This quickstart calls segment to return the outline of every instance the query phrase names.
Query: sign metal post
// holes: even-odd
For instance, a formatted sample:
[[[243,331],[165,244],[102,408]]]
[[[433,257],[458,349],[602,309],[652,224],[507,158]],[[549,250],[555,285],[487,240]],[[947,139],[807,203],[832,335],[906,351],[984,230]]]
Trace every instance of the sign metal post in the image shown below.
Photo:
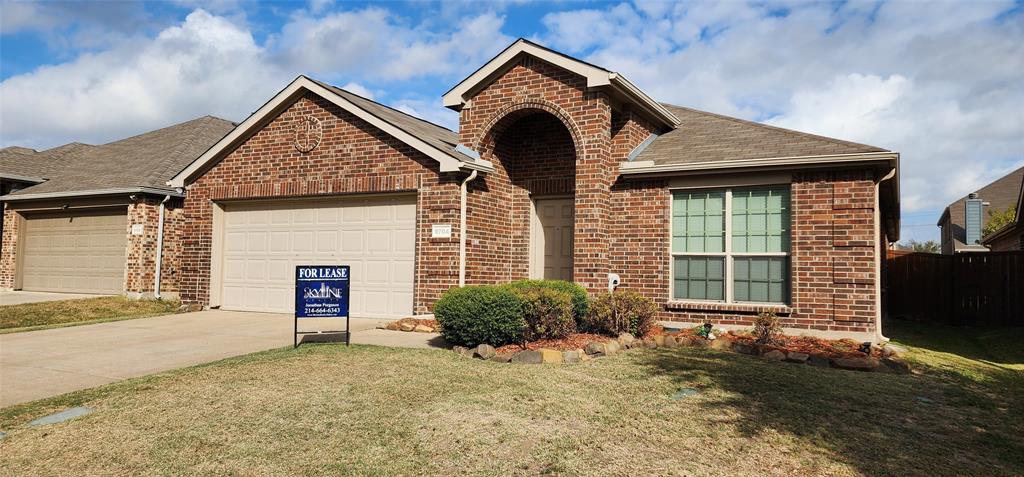
[[[303,266],[296,266],[295,301],[293,348],[297,348],[300,334],[344,334],[346,346],[350,345],[350,324],[349,309],[350,287],[350,267],[341,265],[317,265]],[[317,331],[298,332],[298,322],[299,318],[340,318],[345,317],[345,330]]]

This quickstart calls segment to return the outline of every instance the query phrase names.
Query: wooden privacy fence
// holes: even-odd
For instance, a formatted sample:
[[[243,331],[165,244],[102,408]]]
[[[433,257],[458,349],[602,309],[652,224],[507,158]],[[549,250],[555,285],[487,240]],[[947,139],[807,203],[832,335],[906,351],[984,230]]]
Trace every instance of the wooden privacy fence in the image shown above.
[[[1024,326],[1024,251],[963,253],[951,255],[889,251],[885,276],[885,299],[889,316],[956,325],[1001,326]]]

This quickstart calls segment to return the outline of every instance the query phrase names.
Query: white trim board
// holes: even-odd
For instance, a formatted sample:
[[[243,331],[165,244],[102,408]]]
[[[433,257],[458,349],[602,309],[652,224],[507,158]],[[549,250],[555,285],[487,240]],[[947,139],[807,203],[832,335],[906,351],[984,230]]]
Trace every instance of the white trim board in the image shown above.
[[[487,173],[494,168],[483,160],[476,164],[470,164],[463,161],[367,111],[305,76],[300,75],[270,100],[168,182],[171,187],[184,187],[221,159],[223,154],[231,150],[250,136],[252,132],[263,126],[288,106],[296,98],[307,91],[318,95],[431,158],[439,163],[441,172],[450,172],[466,169],[476,169]]]

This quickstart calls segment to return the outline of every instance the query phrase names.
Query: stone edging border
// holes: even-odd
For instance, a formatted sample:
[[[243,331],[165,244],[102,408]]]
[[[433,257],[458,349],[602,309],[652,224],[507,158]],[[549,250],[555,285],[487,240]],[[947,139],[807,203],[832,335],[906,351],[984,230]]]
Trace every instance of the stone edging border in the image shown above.
[[[585,362],[593,359],[616,354],[626,349],[640,348],[653,349],[661,347],[672,348],[683,346],[709,347],[713,349],[757,356],[773,361],[808,365],[818,367],[873,372],[884,372],[905,374],[910,372],[910,367],[905,361],[897,359],[899,354],[905,350],[894,345],[882,346],[882,358],[869,357],[855,358],[833,358],[796,352],[785,352],[768,346],[747,344],[723,338],[712,340],[701,338],[681,337],[662,335],[639,339],[628,333],[621,333],[617,339],[611,339],[606,342],[592,341],[583,349],[564,351],[550,349],[524,350],[509,354],[498,354],[495,348],[489,345],[483,344],[473,348],[458,346],[453,347],[453,351],[461,356],[504,363],[539,364],[555,364]]]

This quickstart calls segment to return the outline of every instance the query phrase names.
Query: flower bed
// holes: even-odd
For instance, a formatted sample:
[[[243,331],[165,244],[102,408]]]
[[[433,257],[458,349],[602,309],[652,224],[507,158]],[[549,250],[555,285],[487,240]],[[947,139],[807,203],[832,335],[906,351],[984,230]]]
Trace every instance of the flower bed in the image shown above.
[[[596,334],[584,333],[574,333],[563,339],[546,339],[538,340],[522,344],[512,344],[503,346],[496,349],[497,354],[510,354],[525,350],[554,349],[552,350],[565,351],[583,349],[591,342],[605,342],[610,341],[614,338]]]

